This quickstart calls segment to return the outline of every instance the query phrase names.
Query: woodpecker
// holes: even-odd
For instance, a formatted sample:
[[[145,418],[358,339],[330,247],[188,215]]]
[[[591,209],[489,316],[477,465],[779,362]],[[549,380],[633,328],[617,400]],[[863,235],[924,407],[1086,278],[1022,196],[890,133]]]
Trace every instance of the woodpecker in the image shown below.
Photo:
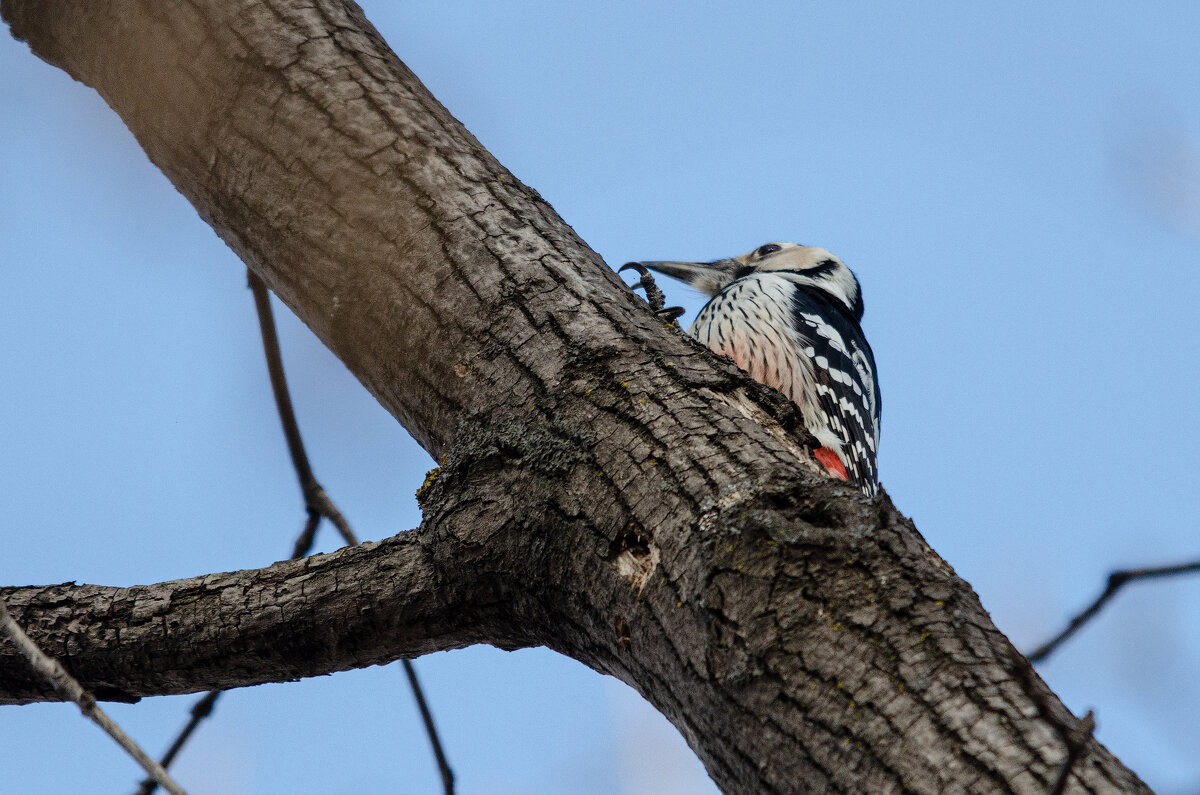
[[[781,391],[799,406],[805,425],[820,445],[813,454],[831,475],[853,483],[870,496],[877,491],[878,475],[876,466],[881,404],[873,355],[860,326],[864,308],[859,282],[847,266],[825,249],[773,241],[740,256],[708,262],[647,261],[625,264],[644,275],[639,284],[653,300],[653,285],[646,268],[676,278],[711,297],[689,328],[689,333],[716,353],[727,355],[756,380]],[[662,315],[677,316],[682,310],[657,308]]]

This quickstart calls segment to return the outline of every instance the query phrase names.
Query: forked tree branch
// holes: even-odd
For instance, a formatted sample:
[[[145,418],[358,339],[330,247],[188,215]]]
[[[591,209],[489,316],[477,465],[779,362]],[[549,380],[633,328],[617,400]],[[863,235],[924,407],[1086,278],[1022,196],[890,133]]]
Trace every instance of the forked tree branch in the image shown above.
[[[441,465],[420,493],[425,518],[417,532],[271,568],[128,589],[60,585],[3,591],[35,640],[67,654],[76,677],[117,697],[222,688],[317,674],[481,642],[505,648],[544,644],[633,685],[679,728],[726,791],[1049,792],[1146,792],[1146,788],[1067,711],[991,622],[971,590],[882,495],[873,501],[819,474],[794,406],[658,321],[536,193],[511,176],[418,82],[351,3],[334,0],[163,3],[139,0],[110,4],[1,0],[5,20],[41,56],[97,89],[126,122],[150,157],[239,255],[310,327]],[[53,699],[44,686],[12,675],[9,648],[0,644],[0,700]]]
[[[276,326],[267,288],[252,271],[247,271],[247,278],[254,300],[273,394],[289,450],[305,501],[308,516],[303,529],[294,546],[292,559],[300,558],[308,554],[314,542],[316,529],[321,518],[327,518],[334,524],[347,544],[354,545],[358,542],[347,521],[316,479],[305,449],[287,383]],[[454,795],[454,777],[446,759],[434,721],[412,663],[406,659],[401,661],[416,702],[441,775],[445,794]],[[160,762],[163,769],[168,768],[203,720],[209,716],[223,691],[213,690],[201,697],[192,708],[189,720],[173,741]],[[141,783],[136,795],[152,795],[159,782],[151,775]]]
[[[309,515],[304,529],[296,543],[293,559],[307,555],[312,545],[317,524],[320,518],[327,518],[338,530],[348,545],[356,545],[358,541],[347,521],[315,477],[304,446],[287,384],[274,316],[267,287],[252,270],[247,270],[247,279],[254,298],[272,388],[281,422]],[[412,662],[402,658],[401,663],[418,709],[439,770],[445,795],[454,795],[454,776],[447,759],[428,703]]]
[[[1110,573],[1103,590],[1085,609],[1076,614],[1056,636],[1041,645],[1027,655],[1030,662],[1037,663],[1044,660],[1087,623],[1097,615],[1106,603],[1114,597],[1127,584],[1140,580],[1164,578],[1185,574],[1200,572],[1200,560],[1187,563],[1137,569],[1118,570]]]

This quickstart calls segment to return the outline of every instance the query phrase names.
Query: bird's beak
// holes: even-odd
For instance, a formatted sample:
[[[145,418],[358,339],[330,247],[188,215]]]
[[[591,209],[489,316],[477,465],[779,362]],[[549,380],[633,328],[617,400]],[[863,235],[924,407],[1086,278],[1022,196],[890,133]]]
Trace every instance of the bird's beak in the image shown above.
[[[649,269],[677,279],[706,294],[713,295],[728,283],[738,264],[734,259],[723,259],[711,262],[657,261],[647,261],[636,263]]]

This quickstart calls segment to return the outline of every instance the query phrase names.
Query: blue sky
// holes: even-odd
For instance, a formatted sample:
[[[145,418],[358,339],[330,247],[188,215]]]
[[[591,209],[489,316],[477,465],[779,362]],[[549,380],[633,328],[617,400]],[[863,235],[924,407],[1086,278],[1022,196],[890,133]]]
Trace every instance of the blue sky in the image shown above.
[[[882,482],[931,543],[976,589],[1002,631],[1028,650],[1092,597],[1110,568],[1200,557],[1197,507],[1200,253],[1199,5],[1182,1],[1151,4],[744,4],[364,3],[367,13],[401,57],[501,161],[542,194],[606,260],[717,258],[780,239],[827,247],[859,274],[883,391]],[[99,97],[4,36],[0,43],[0,264],[5,283],[0,333],[0,476],[7,506],[0,583],[133,583],[266,565],[285,556],[304,518],[273,408],[242,266],[152,165]],[[659,793],[712,791],[678,734],[623,685],[549,652],[470,649],[418,661],[464,792]],[[178,778],[195,793],[436,792],[436,774],[399,668],[391,666],[231,693],[177,764]],[[1101,740],[1161,793],[1199,791],[1200,579],[1133,587],[1040,671],[1076,713],[1095,708]],[[364,538],[383,538],[419,522],[413,494],[432,462],[285,309],[280,330],[299,417],[318,475]],[[0,762],[12,791],[130,791],[139,773],[108,739],[63,704],[0,709]],[[184,719],[191,696],[112,708],[130,732],[157,754]],[[700,297],[667,283],[669,299],[698,310]]]

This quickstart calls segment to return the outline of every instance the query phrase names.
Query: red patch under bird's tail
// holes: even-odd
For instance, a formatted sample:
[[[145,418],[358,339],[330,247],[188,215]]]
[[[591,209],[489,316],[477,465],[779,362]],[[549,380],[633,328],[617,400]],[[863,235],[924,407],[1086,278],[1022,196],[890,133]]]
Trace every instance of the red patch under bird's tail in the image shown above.
[[[832,449],[825,447],[819,447],[814,452],[814,456],[828,471],[832,475],[842,480],[849,480],[848,474],[843,464],[838,456]]]

